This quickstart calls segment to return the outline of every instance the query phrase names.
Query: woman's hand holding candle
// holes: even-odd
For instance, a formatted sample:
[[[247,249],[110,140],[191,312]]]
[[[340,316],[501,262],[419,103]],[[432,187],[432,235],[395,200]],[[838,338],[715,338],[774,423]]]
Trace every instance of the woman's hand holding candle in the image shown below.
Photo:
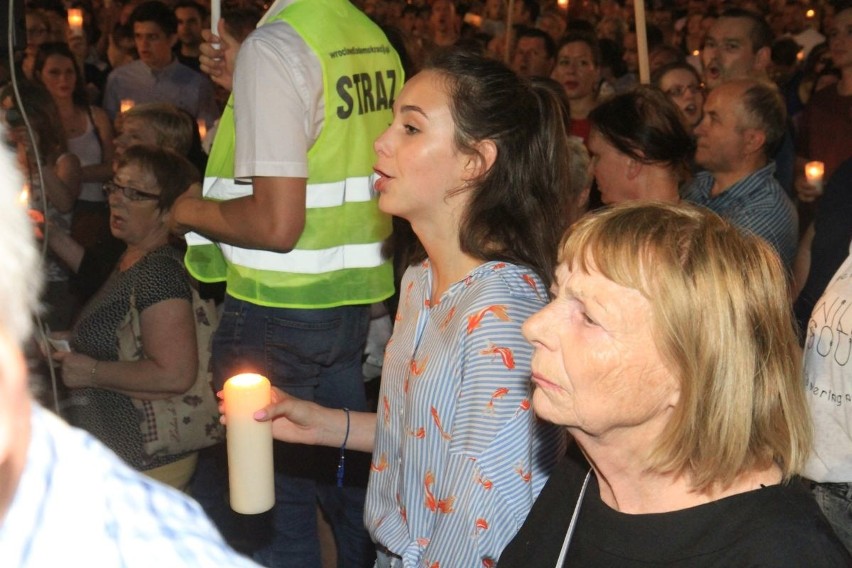
[[[273,437],[277,440],[292,443],[333,447],[339,447],[346,436],[346,415],[343,410],[324,407],[318,404],[291,396],[277,388],[272,388],[271,404],[254,412],[254,419],[260,422],[271,421]],[[350,431],[347,448],[360,451],[370,452],[373,446],[376,417],[375,413],[350,411]],[[224,418],[226,403],[221,401],[220,408]]]

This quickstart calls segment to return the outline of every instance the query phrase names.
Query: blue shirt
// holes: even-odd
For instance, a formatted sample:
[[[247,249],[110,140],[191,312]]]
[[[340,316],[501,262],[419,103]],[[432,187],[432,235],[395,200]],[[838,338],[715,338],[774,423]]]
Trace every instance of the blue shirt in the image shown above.
[[[530,270],[502,262],[487,262],[450,287],[435,305],[431,305],[432,275],[428,261],[408,269],[402,281],[400,301],[393,335],[386,348],[371,472],[365,508],[365,522],[374,540],[401,557],[406,567],[439,565],[454,568],[478,568],[495,564],[501,552],[521,526],[564,446],[564,430],[536,419],[530,406],[530,369],[532,349],[521,334],[521,324],[548,302],[543,283]]]
[[[711,172],[699,172],[684,193],[685,199],[693,203],[707,207],[741,229],[748,231],[762,238],[774,247],[787,267],[792,267],[798,245],[798,224],[796,210],[778,182],[773,176],[776,164],[770,163],[739,180],[714,198],[710,193],[715,181]]]
[[[131,99],[135,104],[159,102],[170,103],[187,112],[195,119],[203,119],[209,129],[213,126],[220,113],[215,101],[212,83],[207,77],[174,60],[162,69],[154,70],[139,59],[113,70],[108,77],[104,93],[103,107],[113,121],[120,112],[121,100]]]
[[[0,566],[17,568],[61,566],[165,568],[189,566],[252,567],[257,565],[230,549],[196,503],[185,495],[131,469],[89,434],[69,426],[42,408],[34,405],[31,415],[32,432],[24,470],[9,510],[0,527]]]

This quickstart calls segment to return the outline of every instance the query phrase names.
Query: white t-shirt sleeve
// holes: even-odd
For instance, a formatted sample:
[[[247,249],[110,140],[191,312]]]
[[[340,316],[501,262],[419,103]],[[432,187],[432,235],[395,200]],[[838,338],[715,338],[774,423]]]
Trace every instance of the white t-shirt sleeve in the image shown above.
[[[322,127],[324,108],[322,68],[319,59],[289,24],[281,21],[259,27],[243,43],[237,58],[234,82],[234,110],[236,134],[235,165],[235,177],[244,178],[256,176],[308,178],[307,152],[316,140]]]

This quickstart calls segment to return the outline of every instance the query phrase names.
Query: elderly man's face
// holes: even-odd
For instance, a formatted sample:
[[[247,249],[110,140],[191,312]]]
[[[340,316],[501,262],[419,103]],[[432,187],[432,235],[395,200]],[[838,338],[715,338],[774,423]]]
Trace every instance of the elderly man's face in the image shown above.
[[[752,24],[749,20],[741,18],[723,18],[718,19],[710,29],[705,39],[705,45],[701,55],[704,72],[704,80],[708,88],[714,88],[723,82],[730,79],[748,77],[755,71],[761,68],[762,60],[754,50],[749,34]]]
[[[548,421],[569,427],[572,433],[604,439],[610,435],[627,436],[621,440],[652,442],[667,422],[679,398],[678,382],[665,366],[655,344],[652,327],[653,317],[650,303],[639,291],[616,284],[590,266],[590,272],[572,271],[563,264],[557,269],[556,297],[550,304],[529,319],[523,326],[524,337],[533,344],[532,377],[535,388],[532,401],[535,412]]]
[[[734,84],[722,84],[710,93],[705,103],[703,119],[695,129],[697,147],[695,158],[697,164],[715,173],[732,171],[747,154],[746,149],[747,129],[745,128],[742,103],[743,88]]]

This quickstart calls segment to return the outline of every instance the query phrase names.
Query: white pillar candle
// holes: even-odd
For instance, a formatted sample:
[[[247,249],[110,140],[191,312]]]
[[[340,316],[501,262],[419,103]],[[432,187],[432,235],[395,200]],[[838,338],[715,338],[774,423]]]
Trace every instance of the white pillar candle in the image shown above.
[[[805,166],[805,175],[808,182],[813,187],[821,194],[823,190],[824,162],[819,161],[810,161]]]
[[[241,374],[227,380],[224,386],[224,401],[227,426],[226,430],[231,508],[240,514],[257,514],[271,509],[275,502],[273,468],[273,443],[271,422],[258,422],[252,416],[271,402],[270,384],[267,378],[257,374]]]
[[[210,28],[212,33],[217,36],[219,35],[218,30],[218,23],[221,17],[221,0],[211,0],[210,24]]]

